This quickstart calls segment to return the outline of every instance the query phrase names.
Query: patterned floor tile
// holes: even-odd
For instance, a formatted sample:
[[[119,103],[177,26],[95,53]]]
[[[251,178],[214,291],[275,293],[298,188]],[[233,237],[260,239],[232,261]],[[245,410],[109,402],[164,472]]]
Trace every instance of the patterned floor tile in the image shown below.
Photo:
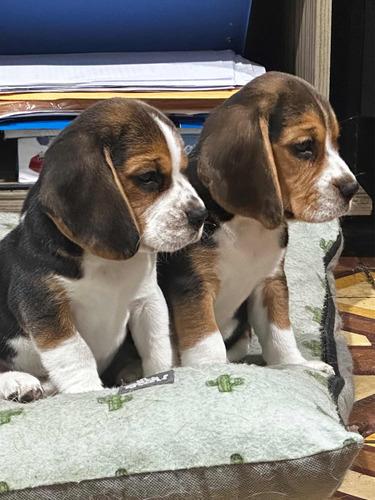
[[[347,342],[349,346],[371,346],[371,342],[368,340],[367,336],[354,333],[343,330],[342,329],[342,333],[346,336]]]
[[[355,383],[355,401],[358,401],[373,395],[375,394],[375,377],[372,375],[366,376],[368,375],[354,375]]]
[[[346,476],[343,483],[340,488],[340,492],[345,493],[350,495],[354,495],[362,499],[367,500],[374,500],[375,496],[375,477],[374,477],[351,470]]]
[[[354,470],[357,472],[375,477],[375,448],[371,448],[370,445],[366,444],[360,454],[356,458],[352,466],[352,470]]]
[[[375,258],[351,258],[341,258],[335,272],[338,303],[342,319],[342,329],[347,338],[353,360],[355,384],[355,403],[348,423],[357,427],[359,432],[364,436],[366,444],[358,455],[339,490],[333,497],[343,500],[375,500],[375,271]]]
[[[363,399],[357,400],[354,405],[350,417],[350,424],[357,426],[361,434],[366,438],[374,433],[375,433],[375,394],[371,394],[371,395]]]
[[[369,299],[347,298],[343,298],[338,301],[338,305],[341,311],[352,313],[357,315],[361,315],[366,317],[375,319],[375,303],[374,299]]]
[[[345,493],[337,492],[333,495],[333,498],[341,500],[364,500],[364,499],[357,496],[350,495]]]
[[[350,351],[353,358],[354,368],[354,372],[358,375],[375,375],[375,352],[373,348],[370,343],[370,346],[351,346]]]
[[[359,272],[340,278],[336,279],[336,288],[338,297],[354,297],[358,296],[363,297],[375,297],[375,291],[372,287],[368,280],[368,277],[363,272]],[[375,272],[370,272],[370,275],[375,279]]]
[[[343,329],[354,333],[363,334],[375,345],[375,320],[370,318],[359,316],[361,315],[347,313],[341,310],[341,316],[343,324]]]
[[[365,272],[360,272],[336,279],[337,299],[340,310],[369,318],[375,319],[375,289],[372,284],[375,282],[375,272],[369,271]]]

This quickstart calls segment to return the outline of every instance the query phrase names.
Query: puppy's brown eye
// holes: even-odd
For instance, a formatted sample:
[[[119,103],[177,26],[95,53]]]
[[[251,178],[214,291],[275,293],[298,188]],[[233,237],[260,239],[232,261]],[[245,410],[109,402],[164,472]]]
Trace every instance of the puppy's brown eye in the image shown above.
[[[141,188],[147,191],[160,191],[163,186],[163,175],[157,171],[154,170],[147,172],[134,177],[135,183]]]
[[[311,159],[314,153],[314,141],[312,140],[307,140],[302,142],[293,144],[291,147],[292,153],[296,156],[301,159],[307,160]]]
[[[146,183],[153,182],[157,182],[157,172],[155,171],[150,171],[146,173],[138,176],[138,177],[142,182]]]

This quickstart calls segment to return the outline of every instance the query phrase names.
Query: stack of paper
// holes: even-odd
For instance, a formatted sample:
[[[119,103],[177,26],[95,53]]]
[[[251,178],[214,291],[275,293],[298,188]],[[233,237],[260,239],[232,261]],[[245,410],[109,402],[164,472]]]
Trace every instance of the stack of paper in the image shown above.
[[[244,85],[257,76],[265,72],[264,67],[250,62],[229,50],[221,51],[130,53],[51,54],[40,55],[0,56],[0,93],[32,92],[103,91],[120,90],[133,91],[173,91],[229,89]]]
[[[127,53],[50,54],[42,55],[0,56],[0,132],[4,140],[17,141],[18,155],[18,182],[30,184],[36,181],[43,164],[44,154],[56,135],[78,114],[98,100],[118,96],[142,99],[169,114],[181,132],[187,153],[193,148],[198,139],[205,117],[196,113],[207,113],[235,92],[235,90],[265,72],[264,68],[245,59],[229,50],[222,51]]]

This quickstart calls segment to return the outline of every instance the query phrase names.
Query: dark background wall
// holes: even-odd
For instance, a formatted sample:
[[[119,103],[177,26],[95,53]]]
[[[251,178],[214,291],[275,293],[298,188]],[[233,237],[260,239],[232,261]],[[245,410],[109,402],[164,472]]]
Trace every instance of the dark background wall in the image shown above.
[[[375,203],[375,2],[371,0],[333,0],[330,99],[339,121],[341,130],[340,145],[340,151],[342,156],[349,165],[363,187]],[[369,217],[348,217],[343,220],[343,228],[346,241],[346,253],[352,255],[375,256],[375,219],[374,213]]]
[[[266,67],[267,71],[273,70],[294,73],[293,55],[291,51],[289,31],[293,29],[288,22],[291,6],[291,2],[297,0],[252,0],[251,13],[245,50],[245,57],[255,62],[259,62]]]
[[[356,174],[360,175],[360,180],[365,189],[374,194],[374,172],[375,166],[374,147],[375,99],[375,2],[371,0],[360,0],[352,1],[334,0],[332,18],[332,46],[330,99],[341,125],[341,151]]]

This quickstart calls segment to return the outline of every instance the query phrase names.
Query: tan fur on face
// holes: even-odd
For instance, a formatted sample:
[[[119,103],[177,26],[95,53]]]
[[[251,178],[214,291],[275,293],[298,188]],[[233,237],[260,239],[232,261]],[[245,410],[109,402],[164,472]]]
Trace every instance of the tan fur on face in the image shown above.
[[[131,209],[133,218],[141,236],[145,226],[145,213],[157,200],[160,195],[171,187],[173,171],[171,154],[162,131],[155,121],[149,116],[149,127],[137,125],[137,110],[133,110],[134,112],[129,114],[128,120],[134,127],[134,132],[129,134],[126,158],[123,164],[117,164],[114,172],[121,184],[119,188],[125,195],[127,202]],[[163,175],[163,185],[161,191],[150,191],[144,190],[133,180],[138,176],[149,172],[154,171]],[[181,147],[181,172],[187,167],[187,157],[183,149],[183,142],[180,136],[176,131],[175,136],[176,141]],[[111,119],[111,126],[117,128],[125,123],[120,115]],[[155,116],[156,110],[149,109],[149,113],[160,120],[160,116]],[[120,134],[119,143],[123,140]],[[147,110],[148,106],[141,104]]]
[[[315,111],[307,111],[286,125],[280,138],[277,142],[272,144],[274,156],[278,171],[278,176],[282,194],[284,209],[290,211],[298,219],[305,220],[307,209],[314,209],[318,201],[318,192],[316,188],[316,182],[325,167],[325,147],[327,136],[327,130],[320,116]],[[302,160],[292,154],[289,147],[293,145],[310,139],[314,139],[317,150],[317,156],[310,161]]]
[[[288,288],[285,274],[283,270],[276,275],[265,280],[263,290],[263,304],[267,311],[269,322],[277,326],[282,329],[286,329],[290,328],[288,295]]]
[[[144,216],[146,211],[156,201],[160,194],[170,188],[172,181],[172,176],[173,172],[172,165],[172,161],[167,144],[161,142],[152,145],[150,150],[141,155],[132,156],[118,172],[119,178],[132,210],[141,235],[146,224]],[[163,187],[161,192],[158,191],[150,192],[143,190],[133,182],[132,177],[144,174],[150,171],[158,171],[163,175],[164,179]]]

